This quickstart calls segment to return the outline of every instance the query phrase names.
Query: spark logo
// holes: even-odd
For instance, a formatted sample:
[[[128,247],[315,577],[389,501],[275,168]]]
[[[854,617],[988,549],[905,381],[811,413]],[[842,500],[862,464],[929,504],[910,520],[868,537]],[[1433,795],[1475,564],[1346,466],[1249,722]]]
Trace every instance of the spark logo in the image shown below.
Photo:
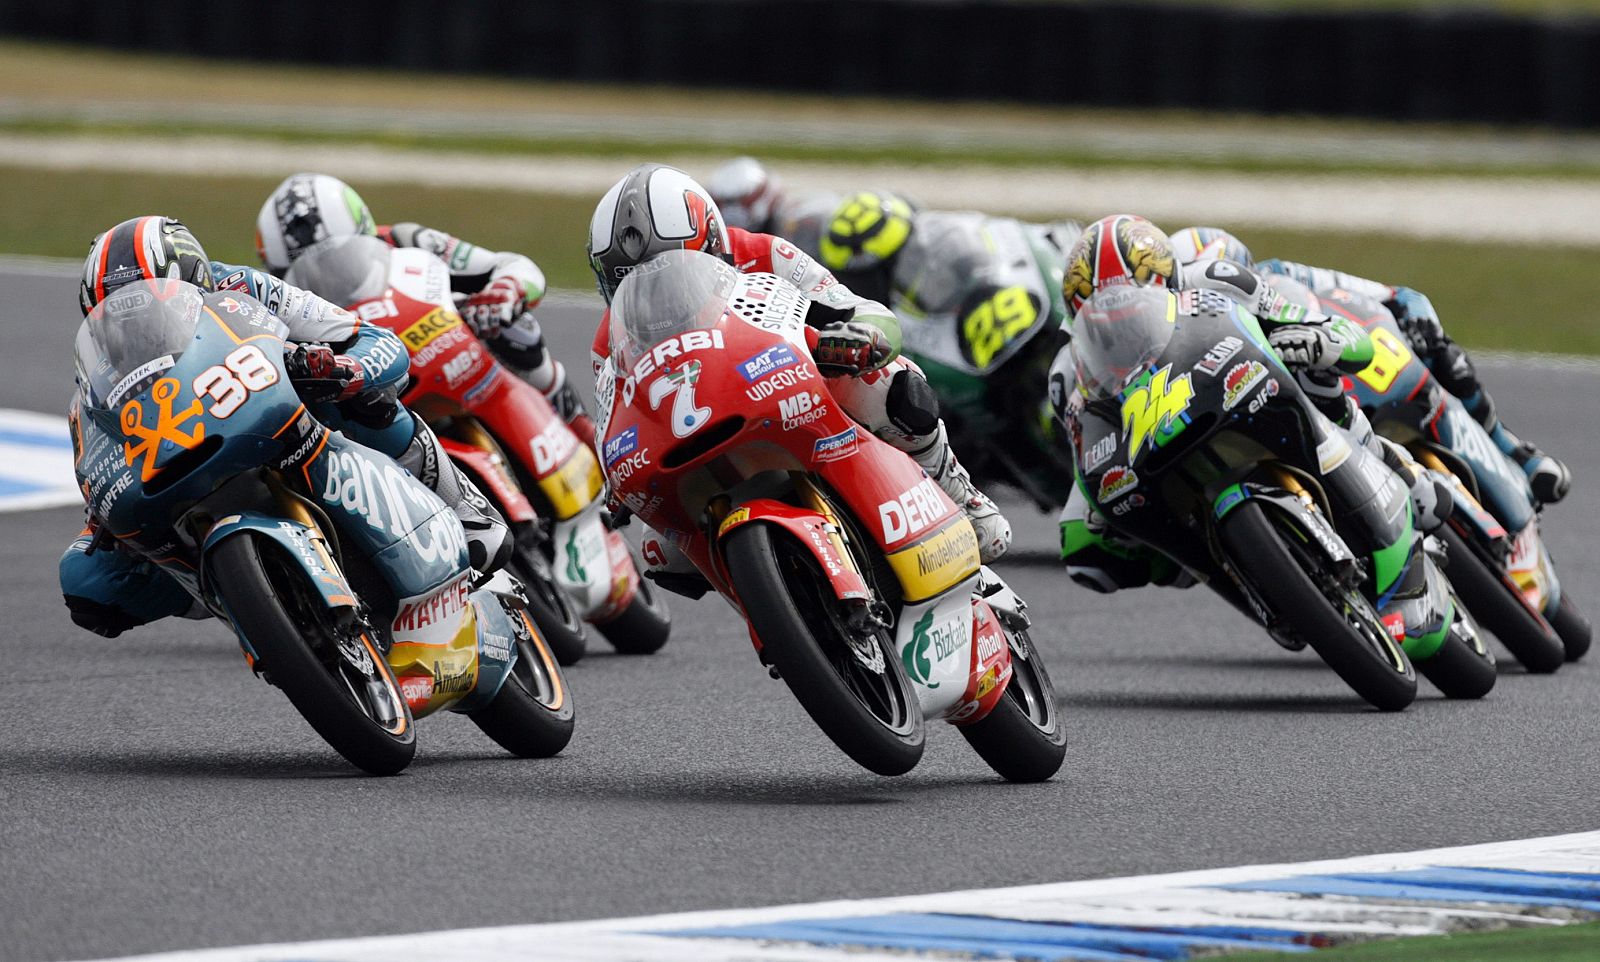
[[[1123,429],[1128,439],[1130,463],[1137,458],[1143,445],[1149,440],[1152,447],[1157,447],[1180,429],[1183,423],[1177,420],[1187,411],[1193,396],[1190,374],[1186,373],[1169,383],[1171,368],[1170,364],[1150,374],[1147,383],[1131,390],[1125,395],[1121,410]],[[1168,438],[1156,437],[1163,432],[1168,432]]]

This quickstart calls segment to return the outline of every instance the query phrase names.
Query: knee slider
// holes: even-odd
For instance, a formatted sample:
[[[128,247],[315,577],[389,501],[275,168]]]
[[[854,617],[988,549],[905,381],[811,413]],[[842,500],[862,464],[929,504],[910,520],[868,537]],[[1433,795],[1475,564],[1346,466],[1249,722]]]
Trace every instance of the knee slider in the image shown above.
[[[885,403],[886,414],[895,428],[910,436],[923,436],[931,434],[938,428],[940,408],[937,396],[924,377],[910,370],[901,370],[894,375],[888,391]]]

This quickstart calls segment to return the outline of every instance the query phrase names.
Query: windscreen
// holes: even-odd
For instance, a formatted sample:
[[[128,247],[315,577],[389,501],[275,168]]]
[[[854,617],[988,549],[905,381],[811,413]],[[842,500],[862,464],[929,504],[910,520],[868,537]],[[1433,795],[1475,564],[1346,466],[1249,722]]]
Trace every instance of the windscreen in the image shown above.
[[[338,306],[347,306],[381,296],[388,287],[389,267],[391,248],[381,239],[364,234],[325,239],[308,248],[298,256],[285,276],[285,282],[316,294]]]
[[[89,403],[111,411],[125,399],[135,395],[176,363],[195,338],[196,326],[205,299],[202,291],[193,285],[173,279],[142,280],[122,286],[96,306],[81,325],[76,346],[76,362],[80,381],[85,388]]]
[[[1177,296],[1163,289],[1124,285],[1099,290],[1080,308],[1074,321],[1072,348],[1078,381],[1089,398],[1096,400],[1118,396],[1126,386],[1162,354],[1174,333],[1177,310]]]
[[[712,328],[728,309],[728,299],[737,282],[738,274],[722,260],[702,252],[682,249],[664,252],[632,269],[621,282],[611,305],[610,336],[613,358],[619,360],[624,370],[631,368],[657,344],[687,331]]]

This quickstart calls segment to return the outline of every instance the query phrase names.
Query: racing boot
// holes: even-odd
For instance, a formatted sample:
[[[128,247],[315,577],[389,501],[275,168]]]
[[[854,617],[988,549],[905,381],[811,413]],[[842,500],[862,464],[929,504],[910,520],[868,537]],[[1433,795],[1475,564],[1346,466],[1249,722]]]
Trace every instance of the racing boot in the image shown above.
[[[471,567],[482,576],[500,569],[509,560],[514,544],[510,530],[501,516],[472,482],[451,462],[431,429],[419,419],[414,418],[414,432],[411,444],[395,459],[399,464],[434,491],[454,512],[465,529]]]
[[[966,514],[976,532],[981,562],[991,564],[1005,553],[1012,540],[1011,526],[991,499],[976,488],[965,468],[961,466],[948,442],[945,424],[940,419],[936,430],[923,447],[907,452]]]
[[[1541,451],[1537,447],[1514,434],[1499,420],[1495,404],[1485,391],[1481,390],[1463,401],[1468,410],[1487,430],[1499,450],[1518,464],[1526,475],[1535,498],[1540,505],[1554,504],[1564,499],[1571,487],[1571,473],[1565,464]]]
[[[504,329],[501,336],[489,342],[494,353],[523,380],[541,392],[556,411],[586,445],[594,447],[594,424],[581,399],[569,380],[564,366],[550,354],[545,345],[540,326],[531,313],[525,313]]]
[[[1454,504],[1449,481],[1414,460],[1405,448],[1388,439],[1374,435],[1380,448],[1383,460],[1408,485],[1418,528],[1425,535],[1437,531],[1451,515]]]

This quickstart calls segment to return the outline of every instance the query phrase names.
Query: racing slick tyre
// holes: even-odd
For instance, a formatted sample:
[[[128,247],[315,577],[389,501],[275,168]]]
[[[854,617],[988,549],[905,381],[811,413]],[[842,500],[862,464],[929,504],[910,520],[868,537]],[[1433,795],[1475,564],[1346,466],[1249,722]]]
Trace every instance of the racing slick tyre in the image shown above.
[[[1576,604],[1567,588],[1563,585],[1559,607],[1545,616],[1561,638],[1564,646],[1566,661],[1570,662],[1580,660],[1589,650],[1592,638],[1592,626]]]
[[[1374,707],[1384,711],[1401,711],[1414,700],[1417,686],[1415,669],[1359,588],[1344,581],[1296,535],[1284,537],[1260,505],[1252,500],[1240,505],[1224,517],[1218,535],[1233,567],[1275,613],[1293,628],[1352,689]]]
[[[925,725],[916,694],[902,667],[888,628],[880,628],[854,642],[824,572],[810,551],[786,532],[764,523],[749,523],[731,530],[722,545],[732,585],[743,609],[761,643],[763,659],[775,669],[819,728],[843,751],[862,766],[880,775],[899,775],[913,769],[924,751]]]
[[[1003,694],[987,716],[958,728],[971,746],[993,770],[1010,782],[1036,782],[1048,780],[1058,771],[1064,759],[1066,747],[1066,731],[1052,682],[1026,631],[1005,629],[1010,644],[1013,674]]]
[[[1453,598],[1455,605],[1454,621],[1442,646],[1427,659],[1414,659],[1415,669],[1449,699],[1475,699],[1483,697],[1494,687],[1498,675],[1494,657],[1458,598]]]
[[[509,567],[522,582],[529,601],[529,610],[544,641],[561,666],[572,665],[582,658],[586,650],[584,622],[573,601],[555,580],[547,560],[538,544],[524,542],[520,537]]]
[[[1498,569],[1487,566],[1470,545],[1450,524],[1444,524],[1435,533],[1446,547],[1445,566],[1447,577],[1462,598],[1471,599],[1471,611],[1476,621],[1493,634],[1529,673],[1544,674],[1557,671],[1567,658],[1562,638],[1528,607],[1519,591]]]
[[[618,653],[630,655],[651,654],[663,647],[669,638],[671,627],[671,617],[664,598],[658,594],[650,580],[640,576],[634,596],[625,609],[610,620],[597,624],[597,628]]]
[[[254,668],[281,690],[310,725],[336,751],[355,766],[373,775],[394,775],[407,768],[415,754],[415,723],[390,669],[372,635],[353,622],[335,624],[337,616],[308,582],[302,568],[276,543],[248,532],[224,539],[207,554],[209,581],[237,625],[246,626],[246,637],[255,654]]]
[[[555,656],[518,607],[503,603],[517,636],[517,659],[495,698],[485,707],[467,713],[468,718],[495,742],[513,754],[528,759],[555,756],[570,742],[574,726],[573,701]]]

